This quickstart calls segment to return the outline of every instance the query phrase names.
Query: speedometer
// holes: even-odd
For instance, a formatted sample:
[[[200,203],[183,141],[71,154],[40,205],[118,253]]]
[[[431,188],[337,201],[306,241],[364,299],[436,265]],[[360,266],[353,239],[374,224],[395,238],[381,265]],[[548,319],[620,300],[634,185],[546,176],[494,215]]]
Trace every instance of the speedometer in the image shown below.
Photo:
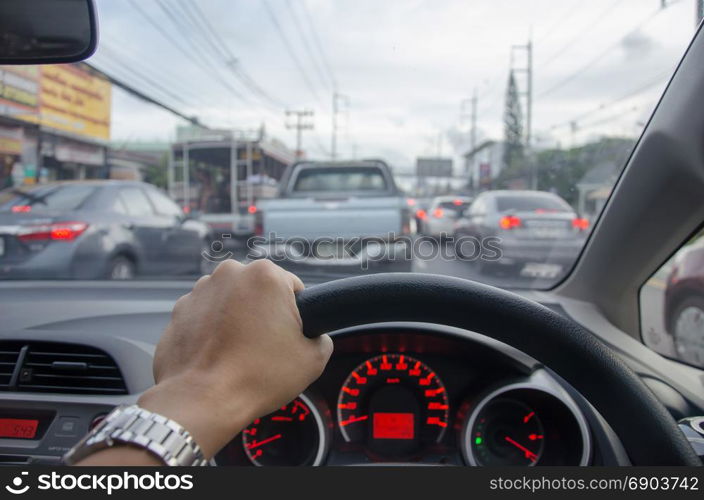
[[[242,444],[246,455],[252,464],[258,466],[287,466],[320,465],[326,449],[324,425],[321,416],[315,406],[306,396],[302,394],[292,402],[280,408],[276,411],[264,417],[258,418],[242,432]]]
[[[449,405],[445,388],[437,373],[417,359],[401,354],[384,354],[367,360],[355,368],[344,382],[338,398],[337,415],[339,428],[344,439],[350,443],[362,443],[373,454],[385,458],[396,458],[410,455],[419,450],[425,445],[440,442],[448,425]]]

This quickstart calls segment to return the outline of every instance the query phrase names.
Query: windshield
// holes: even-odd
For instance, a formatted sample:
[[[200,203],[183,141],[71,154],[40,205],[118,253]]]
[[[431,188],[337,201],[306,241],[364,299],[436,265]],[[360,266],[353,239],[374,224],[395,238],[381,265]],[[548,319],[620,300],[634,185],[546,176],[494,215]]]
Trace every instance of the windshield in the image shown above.
[[[551,288],[571,271],[640,135],[695,30],[691,1],[595,1],[451,0],[269,0],[238,2],[223,0],[96,0],[101,34],[97,53],[83,64],[0,67],[0,279],[195,279],[225,259],[271,259],[312,283],[353,275],[390,271],[435,273],[467,278],[507,288]]]
[[[293,190],[301,192],[342,192],[365,191],[387,191],[386,182],[380,169],[359,167],[355,168],[345,168],[327,169],[322,167],[311,169],[305,169],[298,174]]]
[[[497,208],[499,212],[514,211],[556,212],[567,212],[573,210],[570,206],[559,198],[551,196],[539,196],[533,195],[527,196],[505,195],[497,197]]]
[[[0,193],[0,211],[4,212],[23,213],[42,211],[63,211],[67,212],[77,208],[94,192],[95,188],[91,186],[41,186],[29,188],[22,187],[5,190]]]

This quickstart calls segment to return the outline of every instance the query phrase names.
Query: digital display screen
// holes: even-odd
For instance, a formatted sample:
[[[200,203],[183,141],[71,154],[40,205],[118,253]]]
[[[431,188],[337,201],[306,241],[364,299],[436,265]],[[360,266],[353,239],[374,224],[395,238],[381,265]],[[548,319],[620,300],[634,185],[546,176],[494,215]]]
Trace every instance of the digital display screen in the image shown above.
[[[413,413],[373,413],[373,439],[394,439],[409,440],[414,438],[414,422],[415,418]]]
[[[0,418],[0,438],[35,439],[40,420],[31,419]]]

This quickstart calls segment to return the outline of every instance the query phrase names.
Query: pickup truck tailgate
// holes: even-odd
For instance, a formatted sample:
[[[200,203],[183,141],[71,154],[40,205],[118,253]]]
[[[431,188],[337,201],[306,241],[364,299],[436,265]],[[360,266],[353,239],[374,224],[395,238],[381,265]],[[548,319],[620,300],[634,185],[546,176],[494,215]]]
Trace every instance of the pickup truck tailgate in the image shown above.
[[[291,198],[267,201],[262,207],[264,236],[272,234],[279,238],[289,238],[296,237],[310,240],[321,237],[339,237],[346,238],[368,236],[386,236],[390,233],[398,234],[401,229],[401,214],[402,200],[398,197],[350,197],[337,199]]]

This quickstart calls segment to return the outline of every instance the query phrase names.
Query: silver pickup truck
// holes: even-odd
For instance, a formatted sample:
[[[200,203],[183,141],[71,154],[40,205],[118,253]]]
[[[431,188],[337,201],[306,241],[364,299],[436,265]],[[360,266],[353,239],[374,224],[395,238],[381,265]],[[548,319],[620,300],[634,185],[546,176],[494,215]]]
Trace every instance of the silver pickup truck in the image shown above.
[[[402,266],[407,244],[405,237],[410,231],[410,217],[405,199],[397,188],[387,164],[377,160],[348,162],[303,162],[292,165],[282,178],[279,197],[261,204],[257,232],[265,244],[258,249],[266,248],[266,257],[290,261],[298,264],[322,266],[359,266],[366,267],[387,264]]]

